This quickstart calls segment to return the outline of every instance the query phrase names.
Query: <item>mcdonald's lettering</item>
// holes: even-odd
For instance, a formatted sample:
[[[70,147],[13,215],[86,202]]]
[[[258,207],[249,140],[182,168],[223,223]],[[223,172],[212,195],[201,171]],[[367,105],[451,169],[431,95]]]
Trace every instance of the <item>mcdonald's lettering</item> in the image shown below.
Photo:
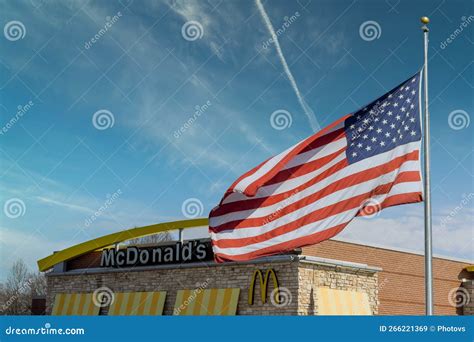
[[[278,280],[275,271],[272,269],[268,269],[264,277],[261,270],[258,269],[254,271],[251,281],[249,289],[248,297],[248,301],[249,305],[254,305],[254,299],[255,285],[257,277],[259,278],[259,283],[260,287],[261,297],[262,304],[265,304],[267,300],[268,282],[271,275],[273,282],[274,293],[274,297],[275,303],[279,304],[280,301]]]

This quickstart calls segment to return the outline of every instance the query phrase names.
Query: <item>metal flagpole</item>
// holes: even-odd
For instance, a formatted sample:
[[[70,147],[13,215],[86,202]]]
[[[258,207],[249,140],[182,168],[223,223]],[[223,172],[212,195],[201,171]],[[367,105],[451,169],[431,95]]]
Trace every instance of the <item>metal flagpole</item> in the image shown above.
[[[428,38],[429,30],[427,26],[429,19],[428,17],[422,17],[421,20],[423,24],[422,29],[424,37],[424,66],[423,70],[424,78],[424,125],[423,129],[424,133],[424,205],[425,227],[424,226],[425,239],[425,309],[426,315],[433,315],[433,292],[432,259],[432,235],[431,212],[431,200],[430,177],[430,133],[428,101]]]

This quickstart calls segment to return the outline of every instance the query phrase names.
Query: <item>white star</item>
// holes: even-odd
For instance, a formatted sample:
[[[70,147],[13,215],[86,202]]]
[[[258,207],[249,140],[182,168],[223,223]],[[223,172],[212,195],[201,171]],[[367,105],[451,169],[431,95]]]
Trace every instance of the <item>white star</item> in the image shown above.
[[[356,151],[355,153],[354,151],[352,154],[352,157],[356,157],[357,155]]]
[[[357,146],[359,148],[361,148],[363,145],[360,143],[358,143]]]
[[[411,118],[409,119],[411,122],[415,122],[415,118]]]
[[[411,103],[411,102],[410,98],[407,98],[406,101],[407,103]]]
[[[404,128],[405,131],[408,131],[409,129],[408,125],[407,127],[406,125]]]
[[[405,91],[407,91],[411,88],[408,86],[407,86],[405,87]]]
[[[369,132],[370,131],[374,129],[374,127],[373,126],[369,126],[368,130],[369,128]]]
[[[393,130],[395,128],[395,124],[392,123],[390,126]]]
[[[377,116],[374,120],[376,122],[378,122],[380,120]]]
[[[384,119],[382,122],[383,124],[387,124],[388,121]]]
[[[410,107],[412,109],[415,107],[414,104],[411,104]]]
[[[368,124],[369,122],[369,120],[367,118],[363,120],[364,124]]]
[[[366,150],[369,151],[371,150],[371,147],[368,145],[367,144]]]
[[[376,142],[377,140],[378,139],[374,137],[371,139],[372,142]]]
[[[401,107],[401,111],[404,112],[406,111],[406,108],[405,107]]]
[[[392,111],[390,111],[386,114],[389,116],[391,116],[393,114]]]
[[[412,130],[410,133],[413,137],[414,136],[416,135],[416,132]]]
[[[398,114],[396,117],[396,120],[400,120],[401,118],[400,114],[399,116]]]
[[[367,139],[368,137],[368,136],[366,133],[364,136],[363,134],[363,139]]]
[[[394,107],[398,107],[398,103],[394,103],[393,107],[394,105]]]
[[[391,133],[390,135],[390,132],[389,132],[385,133],[386,138],[387,137],[390,137]]]
[[[416,80],[416,78],[413,78],[411,81],[411,83],[414,83]]]
[[[405,98],[404,97],[403,94],[400,94],[398,97],[401,99]]]
[[[356,118],[358,119],[356,120],[358,120],[362,119],[361,118],[360,114],[359,116],[358,114]]]
[[[415,89],[414,91],[413,89],[411,92],[412,95],[415,95],[416,93]]]
[[[381,141],[380,144],[380,146],[385,146],[385,142],[383,141]]]
[[[379,128],[375,131],[380,134],[382,131],[382,130],[383,129]]]
[[[399,136],[399,139],[402,139],[403,137],[403,135],[401,133]]]
[[[351,126],[350,124],[350,129],[354,129],[355,127],[355,126],[353,123]]]
[[[392,142],[396,142],[396,140],[398,139],[394,138],[393,137]]]

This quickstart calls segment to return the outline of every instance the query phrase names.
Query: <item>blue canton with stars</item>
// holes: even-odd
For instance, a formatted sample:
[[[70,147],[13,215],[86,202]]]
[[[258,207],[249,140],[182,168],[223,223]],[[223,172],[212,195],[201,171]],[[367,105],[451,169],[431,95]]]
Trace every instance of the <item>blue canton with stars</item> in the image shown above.
[[[421,128],[419,106],[420,73],[417,74],[360,110],[351,115],[345,122],[345,131],[348,144],[346,155],[350,164],[393,149],[398,146],[411,142],[421,140]]]

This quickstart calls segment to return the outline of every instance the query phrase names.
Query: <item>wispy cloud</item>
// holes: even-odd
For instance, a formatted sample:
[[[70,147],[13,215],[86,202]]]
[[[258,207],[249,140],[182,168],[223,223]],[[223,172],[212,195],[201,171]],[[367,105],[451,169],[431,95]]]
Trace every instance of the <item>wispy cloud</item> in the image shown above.
[[[203,30],[202,35],[202,40],[219,59],[224,62],[224,51],[220,47],[223,42],[223,40],[219,38],[220,32],[217,15],[211,16],[217,6],[218,8],[221,3],[216,3],[215,7],[209,6],[209,3],[205,7],[205,3],[197,1],[178,1],[174,0],[172,1],[166,1],[169,8],[186,21],[184,22],[196,21],[200,24]]]
[[[369,218],[357,218],[349,224],[343,232],[338,237],[350,239],[365,244],[378,244],[383,246],[401,248],[421,252],[424,250],[424,220],[422,204],[413,204],[407,208],[406,206],[386,209],[380,212],[377,217]],[[470,259],[474,259],[474,249],[472,225],[473,211],[466,209],[450,222],[449,228],[441,226],[441,215],[435,215],[433,218],[433,250],[435,254],[451,256]]]
[[[45,197],[41,196],[37,196],[34,198],[43,203],[58,206],[72,210],[82,212],[88,214],[93,214],[94,210],[90,208],[66,202],[60,201]]]
[[[56,239],[48,238],[38,234],[33,234],[25,232],[12,228],[4,226],[0,226],[0,247],[2,256],[0,259],[0,277],[4,277],[7,271],[14,261],[21,259],[27,264],[32,271],[37,271],[37,266],[36,261],[42,257],[46,256],[50,253],[68,247],[68,242]]]

